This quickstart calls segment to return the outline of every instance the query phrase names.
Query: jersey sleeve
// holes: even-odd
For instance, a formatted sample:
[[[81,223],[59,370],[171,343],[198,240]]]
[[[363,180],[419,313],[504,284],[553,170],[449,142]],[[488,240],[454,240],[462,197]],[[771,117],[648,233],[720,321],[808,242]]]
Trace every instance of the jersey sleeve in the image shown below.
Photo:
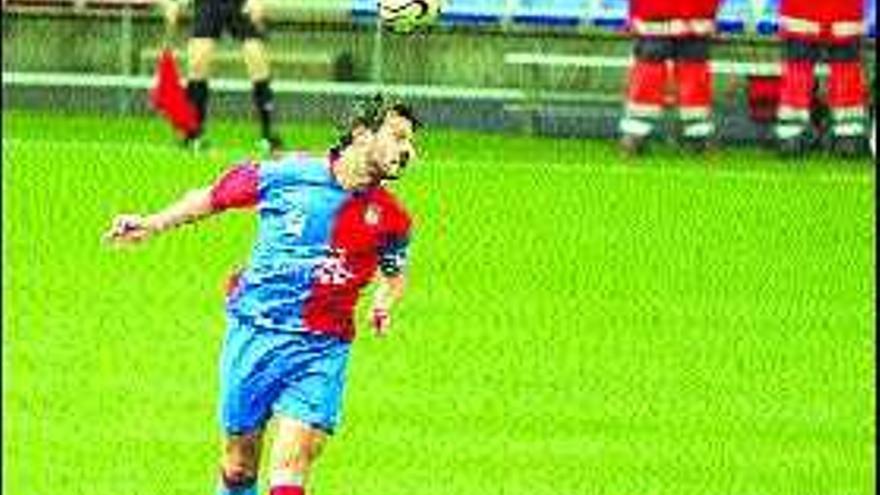
[[[259,174],[258,165],[254,162],[247,162],[232,168],[222,175],[213,185],[211,189],[211,204],[214,209],[220,211],[235,208],[247,208],[257,206],[259,195]]]
[[[405,269],[407,262],[411,233],[411,220],[408,214],[392,196],[389,194],[382,199],[387,213],[384,217],[382,232],[378,248],[379,262],[379,268],[382,274],[389,277],[401,274]]]
[[[379,269],[384,276],[392,277],[403,273],[406,266],[407,260],[409,240],[409,236],[387,236],[379,247]]]

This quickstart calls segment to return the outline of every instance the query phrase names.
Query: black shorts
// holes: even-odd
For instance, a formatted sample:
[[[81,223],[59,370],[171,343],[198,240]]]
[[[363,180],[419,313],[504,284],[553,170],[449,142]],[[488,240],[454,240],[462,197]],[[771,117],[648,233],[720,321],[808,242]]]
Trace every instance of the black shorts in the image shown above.
[[[667,60],[688,61],[705,61],[709,59],[711,40],[707,37],[685,37],[681,38],[663,37],[638,37],[634,45],[635,59],[659,62]]]
[[[788,39],[783,42],[782,48],[783,54],[783,60],[804,60],[816,63],[820,61],[835,62],[852,62],[859,61],[861,56],[860,52],[861,46],[859,39],[855,39],[849,42],[840,44],[836,44],[819,41],[810,41],[795,39]]]
[[[264,29],[255,25],[248,14],[243,12],[244,0],[195,0],[194,19],[192,37],[219,39],[225,30],[233,37],[239,40],[264,38]]]

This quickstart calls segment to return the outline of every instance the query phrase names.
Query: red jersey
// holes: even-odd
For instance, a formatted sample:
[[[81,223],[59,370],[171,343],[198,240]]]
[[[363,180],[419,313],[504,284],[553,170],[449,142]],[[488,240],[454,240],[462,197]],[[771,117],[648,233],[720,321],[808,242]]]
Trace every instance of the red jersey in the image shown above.
[[[813,40],[840,41],[848,41],[865,34],[864,11],[864,0],[781,0],[780,7],[780,34],[785,38],[793,38]]]
[[[689,36],[706,36],[712,34],[715,29],[715,20],[721,0],[631,0],[630,5],[630,27],[636,35],[676,37]]]

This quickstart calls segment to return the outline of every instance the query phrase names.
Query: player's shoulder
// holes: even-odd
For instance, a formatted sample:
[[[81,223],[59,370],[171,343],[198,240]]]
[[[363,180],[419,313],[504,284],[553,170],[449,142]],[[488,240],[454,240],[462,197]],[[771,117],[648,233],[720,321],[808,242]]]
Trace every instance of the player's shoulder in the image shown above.
[[[243,159],[238,161],[231,163],[223,169],[217,178],[215,183],[231,182],[240,182],[245,179],[250,180],[256,179],[260,173],[259,162],[251,159]]]
[[[263,174],[268,178],[278,178],[290,180],[316,182],[325,182],[330,178],[328,161],[326,157],[316,155],[301,151],[294,151],[273,159],[261,162],[260,167]]]
[[[269,159],[262,160],[259,165],[268,170],[273,170],[275,169],[296,172],[302,169],[315,166],[318,162],[315,156],[304,151],[291,151]]]
[[[369,201],[380,209],[384,218],[389,225],[395,228],[399,228],[408,229],[412,222],[410,214],[403,203],[393,192],[386,188],[380,186],[369,189]]]
[[[259,161],[252,158],[244,158],[232,162],[228,164],[227,169],[228,170],[244,169],[245,168],[254,170],[258,170],[260,165]]]

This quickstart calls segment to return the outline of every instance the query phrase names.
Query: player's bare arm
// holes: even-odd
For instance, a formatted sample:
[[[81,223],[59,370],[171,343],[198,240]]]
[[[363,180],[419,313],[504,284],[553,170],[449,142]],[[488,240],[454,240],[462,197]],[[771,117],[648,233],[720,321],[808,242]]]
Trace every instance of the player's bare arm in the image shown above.
[[[388,332],[391,321],[391,309],[403,296],[405,290],[406,280],[405,275],[401,273],[391,276],[383,275],[380,270],[376,276],[378,284],[374,293],[370,311],[371,321],[375,334],[380,337],[385,336]]]
[[[212,204],[211,188],[201,188],[189,191],[179,199],[160,211],[149,215],[131,214],[125,214],[119,215],[114,219],[110,229],[104,236],[105,240],[116,243],[129,244],[143,241],[156,234],[179,226],[186,223],[196,222],[216,212]]]

